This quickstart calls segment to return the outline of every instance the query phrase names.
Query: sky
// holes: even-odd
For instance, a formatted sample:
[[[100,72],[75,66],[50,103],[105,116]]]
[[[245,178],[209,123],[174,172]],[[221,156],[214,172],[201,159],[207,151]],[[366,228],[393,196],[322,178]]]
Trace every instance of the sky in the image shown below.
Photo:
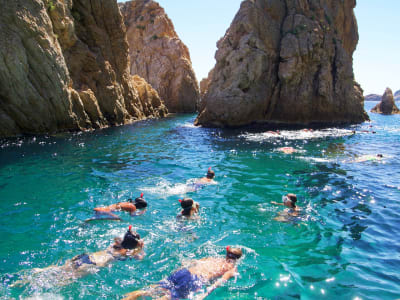
[[[364,90],[364,95],[372,93],[383,94],[387,86],[394,91],[400,90],[399,72],[400,68],[400,0],[358,0],[355,11],[359,29],[360,40],[353,58],[355,78],[361,85]],[[188,46],[194,70],[199,81],[206,76],[216,63],[214,57],[216,50],[216,44],[219,39],[224,36],[240,6],[241,0],[157,0],[164,9],[174,24],[176,32],[182,41]]]

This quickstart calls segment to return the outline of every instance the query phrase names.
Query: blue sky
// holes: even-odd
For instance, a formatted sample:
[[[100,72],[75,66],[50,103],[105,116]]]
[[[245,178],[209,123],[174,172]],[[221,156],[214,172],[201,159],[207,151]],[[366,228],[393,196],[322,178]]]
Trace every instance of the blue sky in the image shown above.
[[[395,91],[400,90],[400,81],[398,77],[400,69],[400,17],[400,0],[379,1],[375,0],[358,0],[355,11],[359,27],[360,40],[354,56],[354,70],[356,78],[364,90],[364,94],[376,93],[383,94],[386,87],[391,87]],[[224,35],[240,6],[241,0],[204,0],[200,1],[190,0],[157,0],[171,19],[180,38],[189,48],[194,70],[199,81],[206,76],[215,63],[214,57],[216,49],[216,42]]]

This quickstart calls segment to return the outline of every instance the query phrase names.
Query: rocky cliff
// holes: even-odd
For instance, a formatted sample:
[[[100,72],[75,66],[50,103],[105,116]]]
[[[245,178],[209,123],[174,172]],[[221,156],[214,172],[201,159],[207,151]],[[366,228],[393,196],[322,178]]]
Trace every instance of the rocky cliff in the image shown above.
[[[120,3],[120,8],[124,17],[129,45],[129,53],[131,61],[130,70],[132,74],[137,74],[145,79],[157,90],[170,112],[195,112],[199,98],[199,92],[198,83],[193,70],[188,49],[179,38],[175,31],[171,21],[166,14],[164,10],[157,2],[149,0],[137,0],[124,3]]]
[[[1,7],[0,16],[0,136],[10,136],[28,133],[41,133],[98,128],[107,126],[124,124],[149,117],[157,117],[165,115],[167,111],[162,102],[151,99],[141,99],[134,87],[134,81],[129,72],[128,44],[123,20],[115,0],[65,0],[61,1],[41,0],[0,0]]]
[[[387,88],[382,98],[382,101],[375,106],[371,111],[371,112],[375,113],[379,113],[387,115],[394,114],[400,114],[400,111],[396,105],[394,99],[393,93],[391,89]]]
[[[219,41],[213,78],[204,99],[204,107],[195,121],[196,125],[213,126],[239,126],[254,123],[280,123],[293,124],[362,122],[369,119],[363,107],[362,89],[354,80],[352,65],[352,56],[358,41],[358,34],[356,21],[353,11],[355,0],[245,0],[224,37]]]

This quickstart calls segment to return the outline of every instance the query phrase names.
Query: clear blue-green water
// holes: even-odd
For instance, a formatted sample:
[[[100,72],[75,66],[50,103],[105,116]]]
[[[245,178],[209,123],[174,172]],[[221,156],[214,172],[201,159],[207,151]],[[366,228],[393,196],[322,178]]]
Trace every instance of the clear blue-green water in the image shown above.
[[[0,151],[0,298],[71,299],[119,299],[126,293],[156,282],[164,278],[186,260],[213,255],[223,255],[226,245],[241,246],[245,254],[238,267],[240,275],[212,293],[209,299],[332,299],[340,295],[343,299],[395,299],[400,297],[400,123],[400,116],[383,116],[371,114],[372,122],[350,127],[315,131],[311,133],[299,131],[285,131],[278,137],[262,132],[197,128],[191,125],[195,115],[186,115],[142,122],[133,125],[80,134],[69,134],[53,137],[35,137],[2,141]],[[33,269],[62,263],[80,253],[97,251],[109,247],[114,236],[122,236],[131,223],[145,240],[146,257],[141,261],[116,261],[97,272],[63,285],[49,276],[31,276]],[[98,221],[89,224],[82,221],[91,217],[93,208],[138,196],[143,191],[150,206],[144,215],[133,217],[121,212],[122,222]],[[297,193],[303,212],[302,218],[286,223],[273,220],[283,208],[270,205],[270,201],[280,201],[282,195],[288,192]],[[201,204],[200,220],[181,224],[176,221],[179,205],[178,199],[184,196],[192,197]],[[204,175],[210,165],[215,170],[217,183],[192,193],[185,184]],[[382,161],[353,162],[360,156],[379,153],[385,155]],[[292,155],[283,154],[275,149],[289,145],[303,151]],[[31,278],[31,283],[22,287],[11,287],[12,282],[25,277]],[[375,130],[376,134],[362,133],[361,130]],[[366,103],[366,110],[370,109],[374,103]],[[351,136],[351,130],[360,132]]]

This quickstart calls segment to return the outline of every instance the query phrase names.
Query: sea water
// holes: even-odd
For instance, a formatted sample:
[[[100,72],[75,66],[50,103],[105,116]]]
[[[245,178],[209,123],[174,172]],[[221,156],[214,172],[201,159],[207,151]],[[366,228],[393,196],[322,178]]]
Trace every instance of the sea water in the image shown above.
[[[181,115],[92,132],[3,140],[0,145],[0,295],[2,299],[17,298],[40,299],[119,299],[126,293],[160,281],[187,260],[224,254],[226,245],[242,247],[244,254],[238,265],[238,275],[211,294],[208,299],[333,299],[339,296],[345,299],[396,299],[400,296],[400,117],[371,114],[371,122],[360,125],[307,132],[300,130],[282,130],[279,136],[263,130],[206,129],[192,126],[195,115]],[[70,280],[58,280],[55,275],[35,276],[32,269],[62,264],[75,255],[106,249],[116,236],[123,236],[130,224],[144,238],[146,255],[144,259],[117,261],[84,277]],[[140,196],[141,192],[150,205],[143,215],[132,217],[121,211],[122,221],[97,221],[89,223],[83,221],[93,216],[93,208]],[[282,195],[290,192],[298,194],[298,204],[302,209],[301,216],[281,222],[274,220],[285,208],[272,205],[271,201],[281,201]],[[201,204],[200,219],[188,222],[177,222],[176,217],[180,210],[178,199],[189,196]],[[216,183],[195,191],[191,183],[197,178],[204,176],[210,165],[216,173]],[[288,155],[279,151],[279,147],[292,147],[300,151]],[[30,284],[12,288],[13,283],[23,278],[29,278]],[[366,155],[375,156],[383,153],[383,160],[359,160]],[[368,102],[365,109],[370,110],[373,104]]]

